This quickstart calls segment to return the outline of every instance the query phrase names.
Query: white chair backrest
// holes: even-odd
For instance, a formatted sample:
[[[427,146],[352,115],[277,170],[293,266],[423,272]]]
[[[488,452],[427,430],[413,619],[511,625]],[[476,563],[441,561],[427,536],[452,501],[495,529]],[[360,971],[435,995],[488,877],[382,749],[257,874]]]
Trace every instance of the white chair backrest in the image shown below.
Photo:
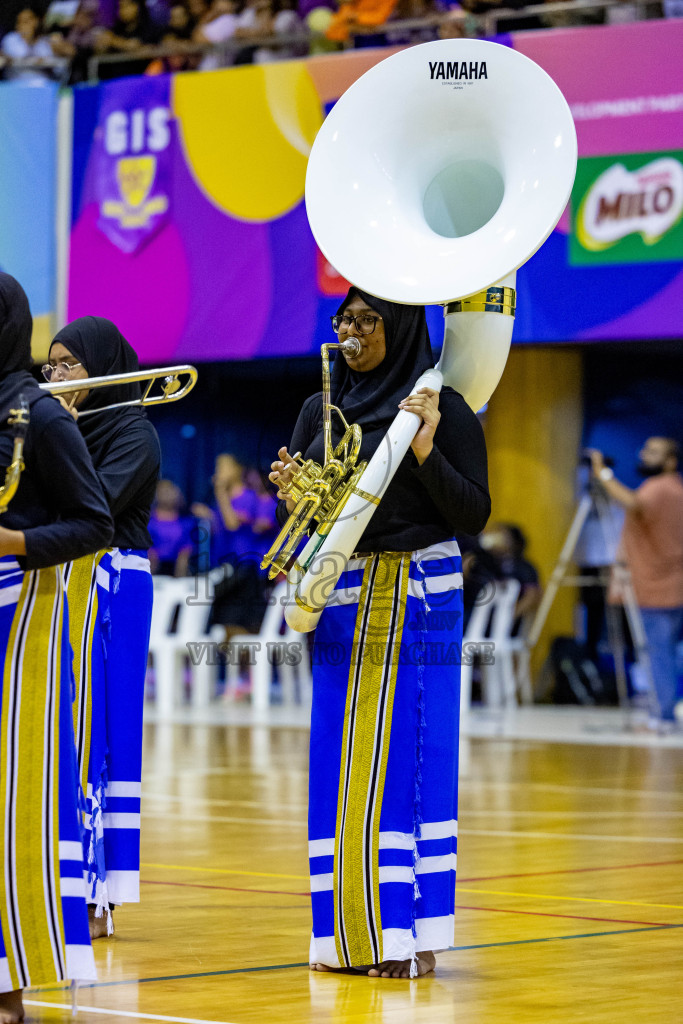
[[[176,627],[176,633],[188,639],[199,639],[207,635],[208,626],[213,596],[213,585],[209,577],[202,575],[180,579],[176,582],[183,585],[178,587],[179,603],[179,612]]]
[[[504,640],[510,637],[515,618],[515,609],[520,590],[520,582],[514,578],[496,582],[496,591],[492,607],[493,611],[490,632],[491,639],[495,642]]]
[[[488,624],[492,608],[492,589],[490,585],[485,585],[478,594],[463,637],[463,642],[475,642],[481,640],[486,636]]]
[[[269,598],[269,602],[265,612],[260,631],[260,635],[267,636],[272,636],[279,635],[284,619],[285,603],[285,599],[290,590],[290,586],[286,581],[282,581],[275,586],[272,591]]]
[[[169,635],[179,601],[178,590],[176,585],[177,581],[171,577],[165,576],[153,576],[153,601],[151,633],[152,637]]]

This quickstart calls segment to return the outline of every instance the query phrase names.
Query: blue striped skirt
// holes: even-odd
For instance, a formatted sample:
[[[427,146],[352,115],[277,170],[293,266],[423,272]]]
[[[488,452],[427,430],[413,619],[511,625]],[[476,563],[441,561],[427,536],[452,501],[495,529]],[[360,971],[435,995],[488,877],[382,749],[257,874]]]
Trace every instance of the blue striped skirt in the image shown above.
[[[418,951],[446,949],[453,943],[456,853],[460,662],[462,638],[462,577],[460,552],[454,540],[410,553],[381,553],[350,560],[320,620],[315,636],[309,786],[309,845],[313,922],[310,960],[334,967],[361,967],[391,959],[412,961]]]
[[[65,577],[71,612],[70,627],[76,685],[74,721],[81,782],[86,795],[85,842],[89,887],[88,899],[101,911],[126,902],[139,902],[140,846],[140,815],[144,689],[151,622],[153,590],[149,562],[144,551],[114,549],[87,556],[65,567]]]
[[[72,721],[72,694],[67,610],[61,573],[58,566],[24,573],[12,556],[0,558],[0,648],[3,653],[0,723],[0,993],[69,979],[94,980],[96,975],[88,928],[80,826],[77,803],[78,785]]]

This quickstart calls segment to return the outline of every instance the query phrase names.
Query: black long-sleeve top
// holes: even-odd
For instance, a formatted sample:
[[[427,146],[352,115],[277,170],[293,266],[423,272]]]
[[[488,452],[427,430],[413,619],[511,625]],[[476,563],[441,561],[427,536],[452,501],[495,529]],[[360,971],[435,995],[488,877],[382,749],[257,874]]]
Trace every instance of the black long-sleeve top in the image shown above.
[[[30,570],[61,564],[106,547],[111,543],[113,524],[101,485],[98,480],[84,441],[71,415],[54,399],[46,395],[32,404],[30,423],[24,448],[25,468],[21,475],[18,488],[7,510],[0,519],[0,524],[10,529],[24,531],[27,554],[17,559],[22,568]],[[6,421],[0,425],[0,484],[12,459],[13,431]]]
[[[448,388],[441,390],[439,406],[441,418],[435,432],[433,450],[420,466],[410,448],[391,481],[357,547],[357,551],[412,551],[450,539],[457,533],[476,534],[483,529],[490,515],[486,448],[481,424],[461,395]],[[295,426],[289,451],[292,456],[297,452],[322,464],[325,458],[321,429],[322,415],[322,394],[318,393],[306,400]],[[360,459],[366,459],[379,445],[387,428],[364,428]],[[283,524],[288,515],[285,502],[280,500],[277,511],[278,519]],[[336,426],[337,416],[333,413],[334,436],[337,442],[341,436]]]
[[[112,433],[111,439],[94,457],[95,470],[103,488],[114,522],[113,545],[122,548],[147,549],[153,544],[148,528],[151,507],[154,499],[160,470],[160,444],[156,430],[146,417],[138,416],[123,420]]]

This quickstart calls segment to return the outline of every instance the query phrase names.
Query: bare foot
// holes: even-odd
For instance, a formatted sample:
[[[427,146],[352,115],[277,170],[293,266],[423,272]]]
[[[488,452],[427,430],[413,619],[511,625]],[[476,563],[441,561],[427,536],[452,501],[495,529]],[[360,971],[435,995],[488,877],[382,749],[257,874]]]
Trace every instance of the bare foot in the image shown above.
[[[109,913],[105,910],[100,917],[96,917],[96,906],[93,904],[88,904],[89,929],[90,937],[93,940],[113,934],[114,929],[113,924],[113,911],[108,912],[112,915],[111,928],[111,933],[108,929],[108,923]]]
[[[393,978],[410,978],[411,960],[398,961],[394,960],[387,960],[369,969],[368,976],[372,977]],[[417,977],[421,977],[433,971],[436,963],[434,954],[430,951],[416,952],[417,968]]]
[[[0,993],[0,1024],[20,1024],[24,1019],[24,1010],[22,1000],[22,990],[18,989],[10,992]]]

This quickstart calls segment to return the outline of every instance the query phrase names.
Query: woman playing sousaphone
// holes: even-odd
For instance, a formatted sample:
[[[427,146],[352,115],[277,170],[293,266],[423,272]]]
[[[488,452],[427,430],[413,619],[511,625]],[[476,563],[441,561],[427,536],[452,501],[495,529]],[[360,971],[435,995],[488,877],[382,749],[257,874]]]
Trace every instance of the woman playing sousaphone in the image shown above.
[[[313,932],[310,955],[311,967],[318,970],[351,969],[378,977],[406,977],[426,974],[435,968],[434,952],[452,945],[454,924],[460,653],[462,634],[462,575],[456,532],[476,534],[485,526],[490,512],[485,445],[481,425],[462,397],[448,387],[439,393],[427,388],[407,397],[421,373],[433,365],[424,308],[383,301],[353,287],[332,322],[340,341],[353,337],[360,340],[360,353],[336,359],[332,376],[331,402],[342,410],[346,421],[362,426],[361,460],[373,456],[400,407],[418,415],[422,423],[322,614],[315,637],[310,766],[309,854],[312,885]],[[320,393],[305,401],[288,448],[281,449],[269,477],[278,487],[281,523],[295,506],[285,489],[296,466],[288,452],[324,462],[323,418]],[[341,439],[335,417],[333,441]]]

